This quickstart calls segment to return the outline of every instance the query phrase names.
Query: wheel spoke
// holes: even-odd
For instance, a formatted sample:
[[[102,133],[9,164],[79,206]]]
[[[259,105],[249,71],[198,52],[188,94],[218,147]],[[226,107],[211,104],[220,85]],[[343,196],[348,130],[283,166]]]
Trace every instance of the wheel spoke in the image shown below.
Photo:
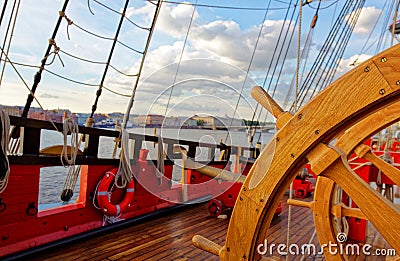
[[[399,238],[400,232],[400,213],[396,206],[373,189],[352,170],[348,164],[347,159],[343,157],[341,157],[322,173],[323,176],[329,178],[340,186],[354,201],[369,220],[396,251],[400,251],[400,242]]]

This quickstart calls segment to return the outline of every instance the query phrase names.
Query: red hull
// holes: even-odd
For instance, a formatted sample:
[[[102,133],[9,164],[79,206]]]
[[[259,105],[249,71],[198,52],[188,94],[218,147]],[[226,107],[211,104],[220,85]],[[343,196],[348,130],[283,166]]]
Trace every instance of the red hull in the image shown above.
[[[12,165],[8,187],[1,196],[1,202],[7,206],[0,214],[0,256],[4,256],[92,230],[103,226],[103,213],[93,205],[93,196],[97,185],[102,176],[109,170],[116,167],[111,165],[97,166],[82,166],[79,199],[74,203],[40,211],[36,211],[38,204],[40,167],[46,167],[42,165]],[[137,160],[137,165],[132,167],[140,182],[136,183],[134,199],[131,205],[119,218],[124,219],[129,219],[182,203],[182,186],[178,184],[171,186],[172,166],[165,166],[165,172],[160,185],[156,173],[156,169],[150,162]],[[186,173],[189,184],[187,193],[188,201],[209,195],[215,196],[229,188],[232,184],[225,182],[220,183],[192,170],[187,170]],[[214,166],[222,168],[222,164]],[[150,189],[154,194],[150,193]]]

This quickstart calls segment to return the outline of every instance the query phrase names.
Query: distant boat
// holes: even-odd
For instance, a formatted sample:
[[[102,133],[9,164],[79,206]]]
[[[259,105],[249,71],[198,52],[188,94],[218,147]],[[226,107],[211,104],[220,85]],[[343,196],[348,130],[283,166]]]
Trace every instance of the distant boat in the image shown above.
[[[95,123],[94,123],[93,127],[100,128],[115,128],[116,124],[116,121],[112,119],[108,119]]]

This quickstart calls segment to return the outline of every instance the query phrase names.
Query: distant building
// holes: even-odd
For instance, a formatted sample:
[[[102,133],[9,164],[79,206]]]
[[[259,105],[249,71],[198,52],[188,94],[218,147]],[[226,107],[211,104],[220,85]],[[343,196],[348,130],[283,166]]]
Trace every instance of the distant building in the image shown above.
[[[168,117],[164,119],[163,127],[179,128],[181,125],[181,120],[177,117]]]
[[[22,111],[21,110],[19,106],[10,106],[2,105],[2,109],[9,115],[12,116],[20,116]]]
[[[165,117],[161,115],[149,114],[147,115],[140,115],[137,117],[138,123],[139,126],[152,127],[161,127],[164,121],[164,119]]]
[[[179,118],[181,122],[181,126],[184,127],[195,127],[199,124],[197,124],[197,120],[192,118],[193,117],[187,118],[189,117],[179,117]]]
[[[204,127],[206,127],[214,129],[227,129],[230,127],[239,127],[244,126],[244,124],[243,120],[234,118],[215,116],[201,116],[195,115],[197,116],[191,117],[199,123]]]
[[[78,125],[85,125],[86,121],[86,119],[91,115],[88,113],[76,113],[77,119],[77,120]]]

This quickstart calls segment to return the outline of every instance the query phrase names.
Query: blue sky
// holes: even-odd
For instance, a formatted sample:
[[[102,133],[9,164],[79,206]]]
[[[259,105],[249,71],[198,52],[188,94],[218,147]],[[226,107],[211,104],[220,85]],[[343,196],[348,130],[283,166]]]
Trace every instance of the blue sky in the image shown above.
[[[264,10],[239,10],[205,7],[196,7],[186,46],[183,44],[193,11],[193,6],[164,3],[159,18],[146,61],[132,112],[137,114],[152,113],[164,114],[171,89],[172,95],[168,108],[174,109],[166,114],[191,115],[201,113],[232,116],[241,88],[245,87],[236,117],[251,118],[255,103],[249,95],[250,88],[257,84],[262,84],[264,75],[278,35],[289,0],[271,0],[271,9],[268,13],[246,84],[242,86],[265,12]],[[75,112],[89,112],[106,65],[81,62],[60,52],[64,67],[58,57],[46,68],[61,75],[93,86],[81,85],[61,79],[47,72],[44,73],[36,95],[45,109],[68,108]],[[58,0],[22,0],[9,55],[11,61],[38,66],[42,58],[64,1]],[[125,1],[119,0],[89,1],[94,16],[90,12],[86,0],[71,0],[65,14],[78,26],[102,36],[113,37],[119,20],[118,15],[98,4],[100,2],[115,10],[121,11]],[[68,26],[69,40],[67,36],[67,24],[64,20],[55,40],[61,50],[88,60],[103,62],[107,60],[112,41],[100,39],[83,32],[74,25]],[[349,65],[358,55],[385,2],[367,0],[349,46],[339,67],[339,72],[343,73],[351,68]],[[28,92],[10,65],[7,65],[0,89],[0,104],[13,105],[24,105]],[[318,22],[314,35],[313,55],[315,55],[330,29],[334,15],[338,13],[344,1],[325,0],[321,2]],[[110,63],[125,73],[136,74],[141,56],[118,43]],[[130,1],[128,13],[129,19],[140,25],[148,26],[154,11],[154,6],[143,0]],[[119,38],[122,43],[139,50],[143,50],[146,38],[146,31],[140,30],[125,20]],[[109,68],[104,86],[129,96],[136,78],[124,76]],[[125,111],[128,98],[119,96],[104,90],[99,102],[98,112]],[[265,9],[267,1],[254,0],[248,1],[220,1],[198,0],[199,4],[238,6]],[[293,38],[288,57],[289,61],[284,71],[281,85],[286,86],[294,74],[297,47]],[[307,31],[319,1],[315,1],[304,7],[302,34],[303,42]],[[36,68],[16,67],[30,87]],[[3,39],[11,8],[10,3],[5,18],[1,24],[0,37]],[[172,88],[179,59],[184,47],[183,58],[175,81],[176,85]],[[360,55],[360,60],[374,54],[374,47]],[[371,40],[375,39],[385,25],[379,25]],[[284,86],[277,98],[281,104],[284,95]],[[387,32],[386,40],[390,38],[391,33]]]

